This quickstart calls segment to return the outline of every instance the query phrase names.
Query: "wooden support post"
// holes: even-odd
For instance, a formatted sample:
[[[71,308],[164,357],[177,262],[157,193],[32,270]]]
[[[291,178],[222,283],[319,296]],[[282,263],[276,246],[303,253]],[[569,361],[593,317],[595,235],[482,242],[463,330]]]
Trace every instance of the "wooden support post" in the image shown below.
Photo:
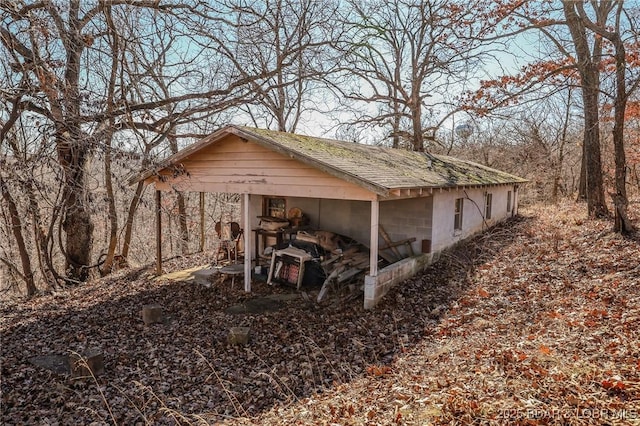
[[[379,201],[374,199],[371,203],[371,218],[370,241],[370,269],[369,276],[377,276],[378,268],[379,235]]]
[[[156,273],[158,276],[162,274],[162,238],[161,209],[161,191],[156,190],[156,252]]]
[[[199,196],[200,218],[200,240],[199,251],[202,252],[204,251],[205,243],[205,193],[200,191]]]
[[[251,245],[252,241],[251,234],[251,223],[250,219],[251,215],[250,196],[247,192],[243,196],[243,218],[244,240],[244,288],[246,292],[251,292],[251,281],[252,273],[251,275],[252,263],[252,249]]]

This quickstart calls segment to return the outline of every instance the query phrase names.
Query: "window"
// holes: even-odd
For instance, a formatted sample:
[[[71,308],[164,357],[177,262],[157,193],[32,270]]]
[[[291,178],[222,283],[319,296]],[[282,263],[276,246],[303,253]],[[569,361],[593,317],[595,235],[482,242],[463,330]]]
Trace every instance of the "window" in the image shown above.
[[[492,209],[492,196],[491,192],[486,194],[485,213],[485,220],[491,219]]]
[[[263,215],[268,216],[282,218],[286,218],[286,202],[284,198],[276,197],[265,197],[263,207]]]
[[[464,198],[459,198],[455,200],[454,226],[454,230],[462,230],[463,211]]]
[[[507,196],[507,211],[508,213],[511,212],[511,207],[512,209],[511,203],[512,203],[511,199],[512,193],[511,191],[508,191]]]

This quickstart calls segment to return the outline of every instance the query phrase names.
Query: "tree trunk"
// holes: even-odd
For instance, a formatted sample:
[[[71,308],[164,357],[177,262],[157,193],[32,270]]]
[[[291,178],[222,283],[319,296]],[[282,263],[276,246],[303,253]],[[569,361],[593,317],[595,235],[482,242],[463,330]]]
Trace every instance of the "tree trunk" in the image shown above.
[[[121,253],[122,256],[125,260],[128,259],[133,230],[133,223],[135,218],[135,214],[138,206],[141,199],[144,186],[144,182],[138,182],[133,198],[131,200],[128,211],[125,226],[125,232],[122,244]]]
[[[66,265],[67,275],[71,280],[83,282],[87,280],[89,276],[89,266],[91,262],[91,258],[93,225],[90,215],[86,207],[86,202],[76,195],[70,195],[68,199],[65,218],[63,222],[63,229],[66,234]],[[72,191],[79,189],[77,185],[72,185],[68,188]]]
[[[22,266],[22,275],[26,285],[28,297],[36,294],[37,290],[34,280],[30,259],[22,233],[22,225],[19,212],[15,203],[4,180],[0,177],[0,190],[5,201],[7,203],[11,220],[11,225],[17,245]]]
[[[615,207],[614,231],[624,234],[630,233],[634,228],[628,218],[627,213],[628,201],[626,189],[626,159],[624,145],[624,120],[627,102],[626,83],[626,50],[622,41],[618,36],[613,41],[615,47],[616,69],[616,92],[614,108],[614,119],[613,138],[615,157],[615,183],[616,193],[613,198]]]
[[[109,129],[105,135],[105,155],[104,160],[105,184],[107,196],[109,220],[109,243],[105,260],[100,272],[102,276],[109,274],[112,270],[117,246],[118,221],[115,197],[113,188],[112,169],[112,149],[113,133],[115,126],[114,118],[108,119]],[[107,110],[110,114],[114,107],[114,97],[119,55],[119,42],[112,16],[110,7],[105,6],[104,11],[107,24],[110,34],[110,39],[112,47],[112,54],[111,71],[109,81],[107,97]]]
[[[27,194],[29,201],[29,207],[33,220],[33,232],[37,250],[39,267],[44,281],[48,283],[51,288],[55,289],[57,285],[56,279],[59,275],[54,268],[50,247],[52,242],[51,238],[53,225],[57,221],[58,213],[54,211],[50,220],[49,230],[45,233],[40,213],[40,209],[34,189],[32,185],[26,185],[22,188]]]
[[[394,105],[394,116],[392,120],[392,148],[396,149],[400,148],[400,124],[401,116],[398,109],[397,102]]]
[[[105,145],[105,159],[104,157],[105,184],[107,196],[109,221],[109,243],[105,260],[100,270],[100,274],[104,276],[112,272],[117,244],[118,221],[113,188],[111,164],[111,135],[108,135],[109,140]]]
[[[590,73],[584,73],[582,90],[583,96],[585,121],[584,142],[585,148],[584,153],[585,157],[585,178],[588,214],[592,217],[604,217],[608,215],[604,194],[603,177],[601,159],[600,140],[598,92],[597,83],[593,81],[594,76]]]
[[[182,256],[188,254],[188,243],[189,239],[187,221],[186,204],[184,196],[182,192],[176,191],[178,210],[178,221],[180,236],[180,244],[179,244]],[[177,138],[174,132],[172,131],[167,138],[170,144],[170,147],[173,154],[178,152]]]
[[[425,150],[424,143],[424,139],[422,129],[421,105],[419,93],[414,93],[412,97],[411,113],[412,115],[413,137],[414,151],[419,151],[421,152]]]
[[[583,161],[581,171],[581,190],[584,181],[584,192],[580,191],[579,197],[584,194],[587,201],[589,217],[602,217],[608,215],[604,194],[603,178],[600,147],[599,108],[599,97],[600,85],[599,62],[602,49],[600,41],[596,39],[592,55],[586,33],[585,24],[580,18],[576,10],[576,3],[569,0],[563,0],[563,7],[566,23],[570,31],[575,48],[577,60],[576,64],[580,75],[585,123],[583,147]]]
[[[62,168],[64,175],[62,209],[64,215],[62,225],[66,238],[65,245],[61,248],[65,254],[65,267],[67,278],[74,283],[88,280],[91,261],[93,230],[85,178],[85,170],[90,148],[86,133],[82,130],[80,105],[82,97],[80,91],[81,57],[85,46],[82,30],[84,23],[80,17],[80,2],[76,0],[69,2],[66,27],[59,26],[58,30],[64,32],[61,36],[64,41],[66,64],[62,82],[50,68],[41,79],[40,83],[50,103],[56,129],[56,145],[58,161]],[[52,16],[58,14],[51,9]]]
[[[65,268],[68,278],[73,281],[86,281],[90,275],[88,267],[91,263],[92,238],[94,226],[91,219],[86,191],[85,176],[86,157],[88,153],[88,149],[81,139],[79,128],[73,135],[71,141],[67,140],[67,136],[63,134],[58,136],[58,151],[59,161],[63,168],[65,177],[63,195],[64,193],[63,204],[64,218],[62,224],[66,237],[64,250],[66,259]]]

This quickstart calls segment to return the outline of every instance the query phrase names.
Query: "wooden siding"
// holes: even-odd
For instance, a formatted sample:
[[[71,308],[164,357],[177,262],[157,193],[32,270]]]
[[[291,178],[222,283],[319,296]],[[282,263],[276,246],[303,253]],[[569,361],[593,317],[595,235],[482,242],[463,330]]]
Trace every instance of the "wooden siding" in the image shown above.
[[[377,195],[357,185],[343,180],[255,143],[243,140],[235,135],[230,135],[213,144],[182,159],[180,163],[187,174],[173,177],[167,172],[165,182],[157,182],[157,188],[164,191],[173,188],[180,190],[211,192],[246,193],[265,195],[279,195],[341,199],[366,200],[376,199]]]

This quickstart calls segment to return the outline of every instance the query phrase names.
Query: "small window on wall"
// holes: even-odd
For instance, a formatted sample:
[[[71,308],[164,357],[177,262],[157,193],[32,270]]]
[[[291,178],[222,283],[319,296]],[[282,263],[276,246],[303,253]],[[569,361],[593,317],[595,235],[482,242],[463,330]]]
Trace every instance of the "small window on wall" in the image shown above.
[[[486,194],[485,213],[485,220],[491,219],[492,209],[492,195],[493,194],[490,193]]]
[[[512,199],[511,201],[512,196],[512,192],[510,191],[508,191],[507,194],[507,212],[510,213],[512,209]]]
[[[462,230],[463,211],[464,198],[459,198],[455,200],[454,226],[454,230]]]
[[[263,207],[263,215],[268,216],[282,218],[286,218],[286,202],[284,198],[278,197],[265,197]]]

